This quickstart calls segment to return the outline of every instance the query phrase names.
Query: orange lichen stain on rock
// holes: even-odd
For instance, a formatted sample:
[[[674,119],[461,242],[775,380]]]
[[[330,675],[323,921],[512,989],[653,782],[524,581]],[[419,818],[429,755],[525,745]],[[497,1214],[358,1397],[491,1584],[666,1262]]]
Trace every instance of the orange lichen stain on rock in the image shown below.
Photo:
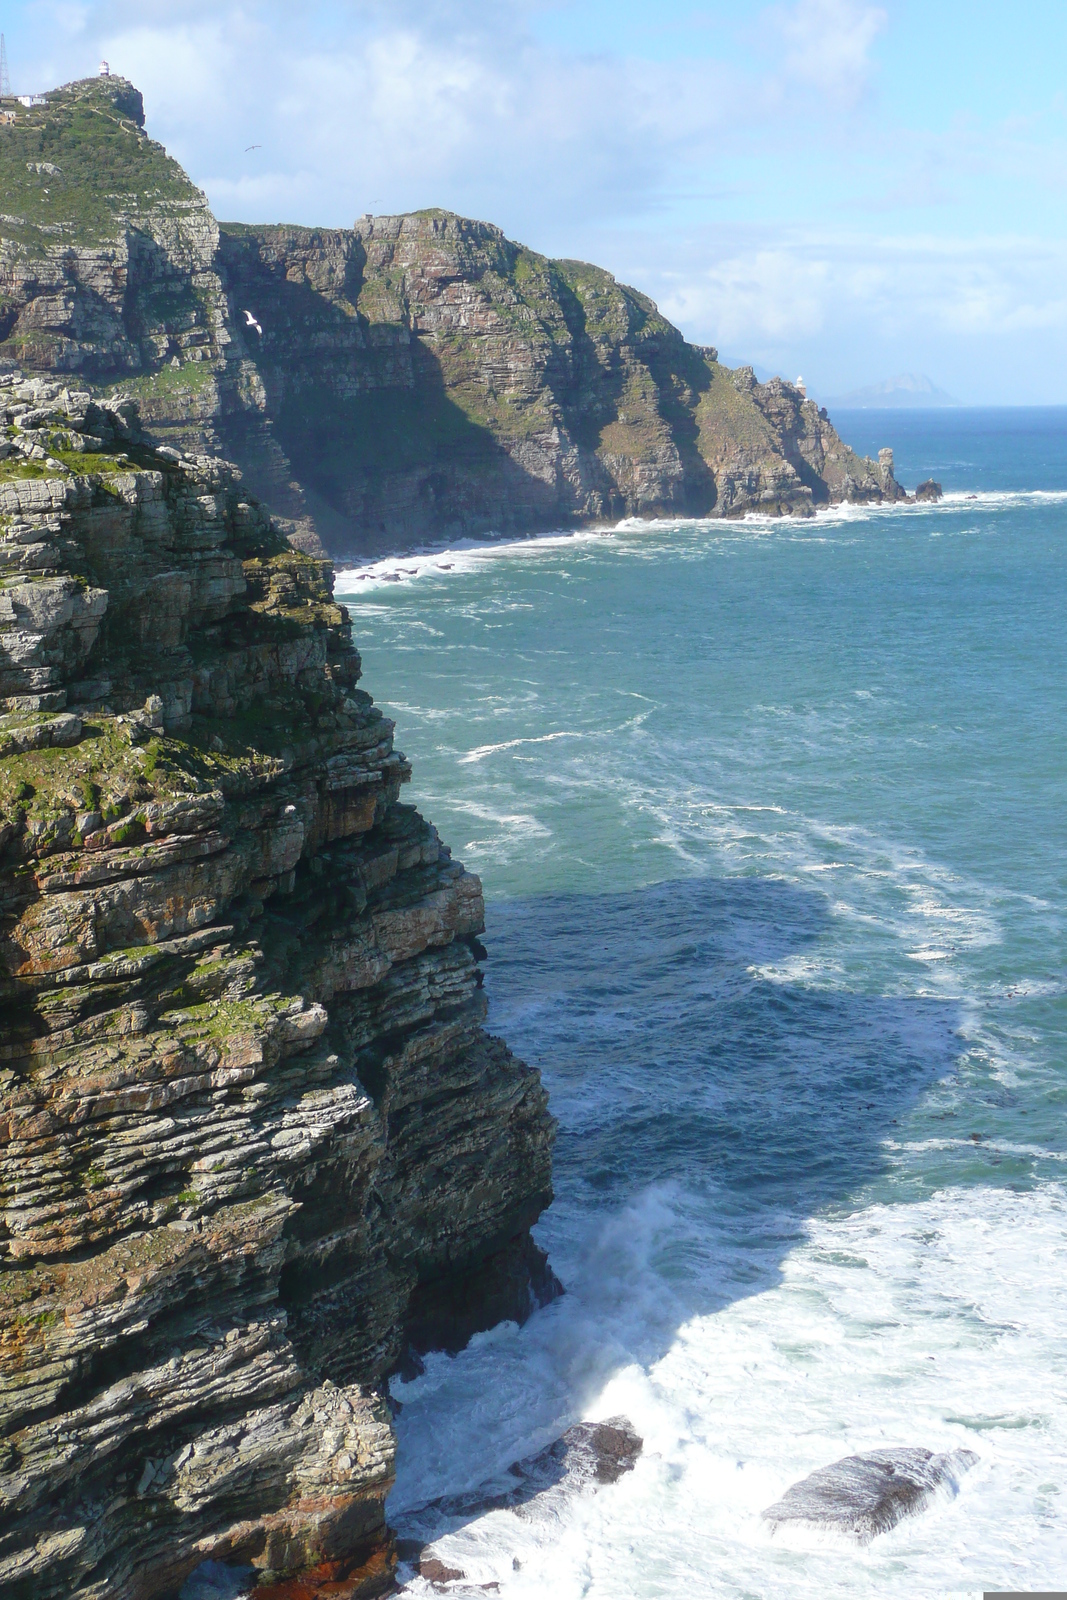
[[[391,1539],[363,1557],[322,1563],[293,1578],[257,1586],[255,1593],[258,1600],[370,1600],[374,1597],[388,1593],[392,1589],[396,1564],[395,1545]]]

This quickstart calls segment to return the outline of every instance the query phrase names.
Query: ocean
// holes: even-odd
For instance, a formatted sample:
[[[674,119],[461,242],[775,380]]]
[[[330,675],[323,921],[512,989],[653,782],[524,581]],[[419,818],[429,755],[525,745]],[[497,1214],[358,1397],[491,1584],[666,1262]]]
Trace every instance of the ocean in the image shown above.
[[[609,1600],[661,1597],[920,1597],[1067,1588],[1067,950],[1067,409],[838,414],[842,436],[865,453],[892,444],[903,483],[937,477],[947,493],[939,505],[832,509],[809,519],[653,523],[442,551],[338,575],[372,691],[416,770],[408,793],[486,886],[490,1027],[542,1071],[559,1124],[554,1203],[535,1230],[567,1292],[520,1328],[508,1323],[393,1388],[401,1455],[390,1520],[464,1577],[448,1593]],[[771,1535],[759,1514],[804,1474],[855,1451],[908,1445],[978,1454],[958,1492],[864,1548]],[[453,1516],[423,1506],[495,1479],[578,1420],[626,1415],[645,1441],[635,1471],[597,1493],[550,1491],[521,1509]]]

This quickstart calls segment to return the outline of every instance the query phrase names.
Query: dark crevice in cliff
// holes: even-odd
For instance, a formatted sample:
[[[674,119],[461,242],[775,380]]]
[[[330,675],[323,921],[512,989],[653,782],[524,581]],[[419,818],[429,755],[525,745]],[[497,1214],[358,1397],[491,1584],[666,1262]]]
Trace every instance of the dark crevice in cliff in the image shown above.
[[[405,1320],[406,1344],[395,1371],[408,1380],[424,1368],[420,1356],[439,1349],[454,1354],[463,1349],[474,1335],[507,1320],[524,1322],[531,1314],[559,1297],[565,1291],[550,1267],[547,1256],[524,1230],[513,1235],[486,1259],[480,1260],[466,1270],[420,1279],[412,1295]]]

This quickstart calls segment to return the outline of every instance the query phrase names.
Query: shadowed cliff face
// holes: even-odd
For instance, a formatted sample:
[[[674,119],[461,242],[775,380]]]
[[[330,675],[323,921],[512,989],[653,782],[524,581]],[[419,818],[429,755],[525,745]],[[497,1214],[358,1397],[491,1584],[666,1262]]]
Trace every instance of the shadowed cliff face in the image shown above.
[[[357,686],[361,665],[327,565],[293,549],[225,463],[146,445],[133,410],[102,407],[85,392],[0,377],[0,1411],[0,1595],[134,1600],[169,1593],[203,1559],[254,1563],[266,1585],[299,1576],[302,1594],[370,1595],[388,1587],[394,1559],[382,1505],[392,1480],[393,1438],[379,1383],[410,1347],[455,1346],[501,1317],[523,1317],[554,1284],[526,1231],[549,1200],[552,1128],[539,1078],[482,1029],[482,890],[399,791],[411,772],[392,744],[393,726]]]
[[[849,451],[818,408],[791,385],[720,367],[714,352],[689,345],[646,297],[586,263],[550,260],[506,239],[497,228],[442,212],[360,219],[352,230],[217,225],[200,190],[144,131],[140,95],[120,78],[70,84],[0,127],[0,172],[12,211],[0,220],[0,353],[39,373],[74,373],[101,394],[119,386],[136,397],[156,438],[192,451],[230,456],[303,547],[348,558],[463,534],[503,534],[625,517],[730,516],[752,509],[805,514],[829,500],[899,498],[892,472]]]

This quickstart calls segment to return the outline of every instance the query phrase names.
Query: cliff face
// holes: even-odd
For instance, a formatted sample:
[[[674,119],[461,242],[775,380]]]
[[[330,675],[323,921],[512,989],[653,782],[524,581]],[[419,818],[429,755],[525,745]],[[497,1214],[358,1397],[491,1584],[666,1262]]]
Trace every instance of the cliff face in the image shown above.
[[[828,500],[892,498],[904,494],[889,472],[851,453],[813,402],[782,380],[757,385],[749,368],[731,373],[711,353],[688,344],[646,297],[582,262],[553,262],[507,240],[498,229],[443,213],[362,219],[352,231],[224,227],[219,258],[235,304],[256,315],[257,361],[277,440],[294,466],[330,549],[344,555],[447,534],[506,532],[633,516],[735,515],[749,509],[807,513]]]
[[[145,132],[139,94],[121,80],[91,80],[62,89],[0,129],[0,173],[18,213],[0,219],[0,352],[38,372],[75,372],[102,394],[117,385],[135,396],[156,437],[184,448],[230,456],[307,549],[320,537],[336,556],[366,555],[432,537],[520,531],[629,516],[738,515],[749,509],[804,514],[831,500],[900,498],[890,465],[859,458],[841,442],[826,417],[792,385],[721,367],[712,351],[689,345],[646,297],[585,263],[550,260],[507,240],[497,228],[439,212],[361,219],[351,231],[216,225],[203,196]]]
[[[230,467],[145,445],[132,406],[109,410],[82,392],[0,378],[0,1468],[0,1597],[134,1599],[171,1593],[204,1558],[256,1565],[267,1594],[365,1596],[386,1589],[394,1559],[382,1507],[392,1477],[393,1439],[379,1384],[408,1346],[460,1345],[476,1327],[526,1313],[553,1283],[526,1230],[549,1199],[552,1125],[538,1077],[482,1030],[482,891],[399,792],[410,771],[393,746],[393,726],[357,686],[361,665],[326,565],[290,548]]]

